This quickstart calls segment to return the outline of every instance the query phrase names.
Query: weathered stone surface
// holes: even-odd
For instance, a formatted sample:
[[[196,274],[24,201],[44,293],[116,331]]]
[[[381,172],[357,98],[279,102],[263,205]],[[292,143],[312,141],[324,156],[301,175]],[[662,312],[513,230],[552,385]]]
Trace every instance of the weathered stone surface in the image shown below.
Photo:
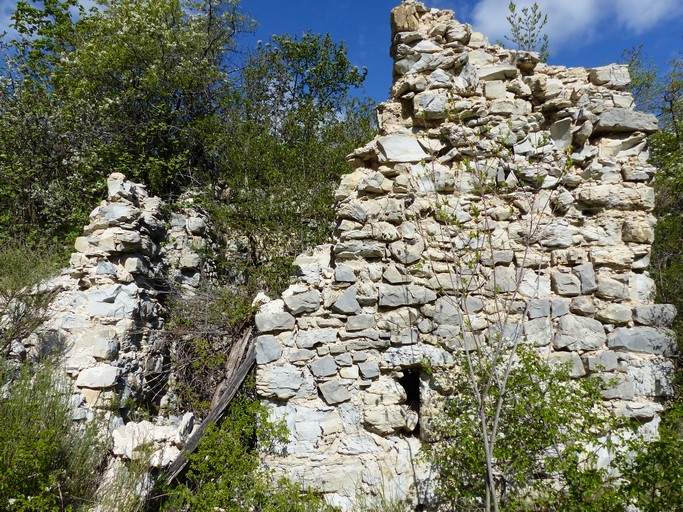
[[[598,122],[594,130],[594,134],[599,134],[609,132],[624,132],[639,131],[647,133],[652,133],[658,130],[657,119],[654,115],[621,108],[616,108],[612,109],[608,109],[599,116]]]
[[[592,263],[585,263],[587,264],[578,265],[573,268],[572,271],[578,278],[580,282],[582,294],[589,294],[594,292],[598,287],[593,265]]]
[[[78,387],[82,387],[94,389],[104,389],[113,387],[116,383],[119,375],[119,369],[110,365],[103,364],[92,368],[87,368],[80,372],[76,380],[75,385]]]
[[[256,349],[256,360],[257,364],[266,364],[275,361],[280,358],[282,351],[280,344],[274,336],[265,335],[257,337],[255,345]]]
[[[632,312],[630,307],[628,306],[617,304],[611,304],[598,311],[597,316],[598,319],[605,323],[609,323],[617,325],[623,325],[629,323],[632,319]]]
[[[605,85],[617,89],[622,89],[630,84],[630,77],[627,65],[621,65],[613,64],[611,65],[591,69],[589,73],[589,80],[595,85]]]
[[[292,365],[284,364],[285,365],[276,366],[266,371],[262,370],[257,377],[257,389],[260,395],[268,398],[272,397],[277,399],[284,400],[294,397],[304,384],[305,380],[304,374],[302,370]]]
[[[357,279],[354,272],[351,268],[346,265],[340,264],[335,269],[335,279],[337,282],[354,283],[358,280]]]
[[[324,357],[313,362],[310,366],[311,371],[314,376],[319,378],[324,377],[329,377],[337,374],[337,366],[334,358],[328,355]]]
[[[575,353],[565,352],[555,352],[550,354],[548,359],[550,363],[567,366],[570,377],[582,377],[586,375],[586,371],[579,355]]]
[[[553,346],[557,349],[582,350],[595,350],[603,347],[607,339],[603,326],[599,321],[589,318],[582,317],[569,314],[560,318],[558,322],[558,329],[553,342]]]
[[[336,405],[347,401],[351,399],[351,395],[345,385],[339,379],[335,379],[323,383],[319,385],[319,389],[325,401],[330,405]]]
[[[362,309],[357,299],[357,290],[354,286],[346,289],[343,293],[332,306],[332,308],[335,312],[348,315],[353,315],[361,313]]]
[[[608,344],[610,349],[617,350],[627,350],[640,353],[668,355],[672,354],[675,347],[674,339],[672,333],[668,330],[649,327],[635,327],[633,328],[618,328],[608,336]]]
[[[393,307],[423,305],[436,300],[436,293],[429,289],[421,286],[415,285],[395,286],[391,285],[379,284],[379,305],[383,307]]]
[[[407,265],[415,263],[421,260],[425,246],[421,238],[416,240],[406,241],[396,241],[389,245],[389,250],[393,257],[400,263]]]
[[[581,282],[576,276],[566,273],[556,272],[552,274],[552,283],[553,289],[558,295],[571,297],[579,295],[581,292]]]
[[[381,152],[380,157],[380,161],[397,163],[404,162],[419,162],[428,157],[414,136],[407,134],[396,134],[382,137],[377,140],[377,145]]]
[[[305,292],[287,296],[283,296],[284,303],[292,315],[299,315],[302,313],[312,313],[316,311],[320,308],[320,301],[321,303],[320,293],[316,290],[311,289]]]
[[[629,293],[627,286],[617,280],[606,277],[599,276],[597,279],[598,288],[596,294],[598,297],[609,300],[614,300],[619,301],[627,298]]]
[[[299,348],[305,349],[312,348],[319,345],[325,345],[333,343],[337,340],[337,333],[336,329],[330,328],[320,329],[302,330],[297,333],[296,338],[296,343]]]
[[[284,312],[260,312],[255,315],[255,323],[258,331],[264,333],[285,331],[293,329],[295,322],[295,318],[290,313]]]
[[[634,308],[633,314],[633,318],[636,323],[649,326],[663,326],[665,327],[671,325],[676,315],[676,308],[672,305],[642,305]]]

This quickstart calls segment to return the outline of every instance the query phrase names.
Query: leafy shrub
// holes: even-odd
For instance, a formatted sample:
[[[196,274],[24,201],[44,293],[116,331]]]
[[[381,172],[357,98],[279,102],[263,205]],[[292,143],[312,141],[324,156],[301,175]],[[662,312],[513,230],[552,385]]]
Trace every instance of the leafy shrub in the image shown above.
[[[98,425],[96,421],[85,424],[74,423],[69,402],[72,393],[65,377],[59,378],[55,366],[49,363],[40,365],[35,371],[28,363],[18,369],[5,363],[0,366],[0,381],[4,385],[0,399],[0,507],[9,507],[13,511],[86,510],[100,481],[101,469],[107,450],[105,445],[98,436]]]

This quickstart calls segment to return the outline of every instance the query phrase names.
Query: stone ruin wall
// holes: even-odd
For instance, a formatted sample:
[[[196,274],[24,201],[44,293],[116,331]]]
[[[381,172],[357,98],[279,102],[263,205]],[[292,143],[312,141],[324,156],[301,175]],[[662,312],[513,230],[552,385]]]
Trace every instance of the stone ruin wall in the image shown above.
[[[76,241],[69,267],[59,276],[42,284],[56,293],[55,298],[46,316],[48,320],[38,331],[22,342],[14,342],[10,356],[19,360],[38,359],[40,353],[47,350],[63,352],[63,368],[74,383],[74,393],[70,400],[74,421],[89,421],[97,415],[104,418],[113,442],[109,471],[112,476],[124,459],[133,459],[140,455],[136,450],[146,443],[153,443],[152,466],[163,467],[173,462],[196,427],[192,412],[179,417],[175,409],[169,344],[159,332],[164,329],[164,296],[174,287],[180,294],[192,294],[199,285],[201,276],[212,272],[201,253],[211,245],[208,217],[187,198],[173,209],[158,198],[148,196],[144,186],[129,181],[119,172],[108,177],[108,198],[90,214],[89,223]],[[159,415],[151,414],[151,421],[135,421],[121,416],[114,405],[125,406],[128,400],[137,405],[152,404],[159,409]]]
[[[647,135],[657,130],[655,117],[634,111],[627,67],[614,65],[594,69],[570,68],[539,63],[536,55],[490,46],[482,35],[454,20],[452,11],[425,8],[422,4],[408,0],[392,11],[392,54],[395,63],[392,98],[378,107],[380,135],[348,157],[356,170],[344,177],[337,191],[337,225],[333,242],[297,259],[298,279],[279,299],[264,304],[257,316],[257,390],[270,405],[273,417],[285,419],[291,437],[284,456],[269,456],[266,462],[296,480],[319,488],[331,502],[348,510],[360,495],[406,498],[414,504],[429,502],[429,469],[417,460],[439,385],[418,370],[425,359],[438,369],[462,358],[464,344],[475,344],[501,328],[506,336],[524,336],[552,360],[569,363],[573,376],[602,375],[615,385],[603,393],[615,413],[637,418],[654,432],[663,399],[671,394],[673,343],[666,328],[676,313],[671,305],[654,305],[655,286],[647,271],[654,228],[653,168],[647,161]],[[505,326],[496,325],[495,301],[503,301],[512,316]],[[462,292],[469,261],[478,268],[468,292]],[[479,194],[481,184],[500,192]]]

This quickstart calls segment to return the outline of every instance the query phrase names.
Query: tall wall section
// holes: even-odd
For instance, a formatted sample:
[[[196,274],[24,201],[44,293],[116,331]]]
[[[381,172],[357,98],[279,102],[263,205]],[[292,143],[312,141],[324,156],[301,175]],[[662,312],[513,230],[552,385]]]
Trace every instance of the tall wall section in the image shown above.
[[[647,271],[653,237],[654,169],[647,161],[647,135],[657,130],[655,117],[634,111],[627,68],[618,65],[589,69],[545,65],[533,54],[490,46],[482,35],[454,20],[452,11],[431,9],[409,0],[392,11],[392,55],[394,59],[392,98],[379,106],[379,136],[349,157],[355,170],[343,178],[337,192],[337,225],[333,242],[297,259],[298,279],[280,298],[264,305],[257,317],[257,388],[276,416],[286,421],[291,437],[282,455],[267,457],[267,463],[295,479],[321,488],[331,502],[348,510],[359,495],[407,498],[415,504],[428,502],[429,469],[416,458],[429,433],[426,427],[439,386],[419,369],[426,360],[438,369],[462,359],[464,350],[490,341],[500,332],[511,338],[522,337],[553,360],[570,363],[574,377],[600,374],[613,385],[603,393],[613,411],[656,427],[661,400],[671,393],[672,364],[666,357],[674,348],[666,327],[676,313],[671,306],[654,305],[655,286]],[[501,303],[510,316],[504,322],[496,311]]]

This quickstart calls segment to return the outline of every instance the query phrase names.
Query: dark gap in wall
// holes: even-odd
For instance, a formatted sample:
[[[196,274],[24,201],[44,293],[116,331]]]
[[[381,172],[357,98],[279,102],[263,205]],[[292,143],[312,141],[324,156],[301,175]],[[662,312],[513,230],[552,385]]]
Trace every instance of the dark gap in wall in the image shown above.
[[[398,382],[406,390],[407,399],[406,404],[409,408],[417,413],[419,419],[420,413],[420,408],[421,404],[420,399],[420,368],[408,368],[403,370],[403,377],[400,378]],[[419,420],[414,430],[408,434],[415,437],[419,437],[420,433],[420,425]]]

